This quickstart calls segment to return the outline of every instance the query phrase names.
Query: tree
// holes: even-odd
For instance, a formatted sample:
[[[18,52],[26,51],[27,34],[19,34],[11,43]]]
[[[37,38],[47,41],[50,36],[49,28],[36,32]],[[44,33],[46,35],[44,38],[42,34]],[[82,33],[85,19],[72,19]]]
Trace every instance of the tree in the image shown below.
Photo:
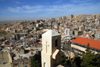
[[[81,58],[79,57],[77,56],[79,55],[75,55],[75,56],[71,61],[71,67],[80,67],[81,62]]]
[[[88,52],[83,56],[82,60],[81,67],[97,67],[92,63],[95,63],[95,61],[94,61],[96,57],[95,56],[93,53],[89,52]]]
[[[33,56],[30,62],[31,62],[31,67],[41,67],[41,56],[40,55],[37,55]]]
[[[81,59],[78,55],[74,55],[76,56],[70,60],[65,60],[67,59],[63,53],[62,57],[62,65],[64,65],[66,67],[100,67],[100,53],[96,54],[93,53],[91,48],[89,47],[90,45],[88,42],[87,47],[86,51],[87,51],[83,57]]]
[[[95,57],[94,61],[95,61],[93,64],[98,67],[100,67],[100,54],[96,54]]]
[[[61,61],[62,65],[66,65],[67,63],[66,59],[67,59],[65,55],[64,54],[63,52],[62,55]]]
[[[89,46],[91,45],[88,43],[87,46],[86,52],[87,51],[85,55],[83,56],[82,60],[81,67],[96,67],[94,59],[95,61],[96,57],[95,55],[91,50]]]
[[[90,46],[89,48],[90,44],[88,42],[87,47],[86,51],[88,51],[86,52],[90,51]]]
[[[62,65],[66,67],[67,65],[67,67],[71,67],[71,64],[69,60],[67,60],[67,57],[63,54],[65,53],[62,53],[61,62]]]

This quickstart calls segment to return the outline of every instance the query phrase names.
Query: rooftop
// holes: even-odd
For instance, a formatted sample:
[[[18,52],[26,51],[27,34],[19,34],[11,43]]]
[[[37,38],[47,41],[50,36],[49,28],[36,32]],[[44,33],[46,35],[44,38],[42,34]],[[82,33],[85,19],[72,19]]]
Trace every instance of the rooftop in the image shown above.
[[[47,32],[42,35],[45,36],[55,36],[60,35],[57,31],[53,30],[48,30]]]
[[[91,39],[80,37],[79,37],[74,40],[72,40],[72,42],[76,43],[87,46],[88,42],[90,45],[90,47],[98,49],[100,49],[100,41]]]

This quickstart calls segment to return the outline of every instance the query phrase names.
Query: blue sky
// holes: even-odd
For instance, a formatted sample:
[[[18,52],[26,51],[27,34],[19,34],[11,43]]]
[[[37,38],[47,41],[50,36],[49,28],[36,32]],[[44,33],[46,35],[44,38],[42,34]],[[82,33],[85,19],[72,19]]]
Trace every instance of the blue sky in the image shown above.
[[[53,17],[55,18],[63,16],[69,16],[71,14],[75,15],[84,14],[100,14],[100,0],[0,0],[0,20],[29,20],[40,19],[53,18]]]

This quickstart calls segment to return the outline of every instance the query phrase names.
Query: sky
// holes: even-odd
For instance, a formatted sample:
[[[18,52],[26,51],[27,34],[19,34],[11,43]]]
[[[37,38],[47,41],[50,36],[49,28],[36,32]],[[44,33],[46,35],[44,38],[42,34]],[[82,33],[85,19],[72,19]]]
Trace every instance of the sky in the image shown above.
[[[85,14],[89,15],[92,14],[100,14],[100,0],[0,0],[0,20],[29,20],[42,19],[55,18],[64,16],[68,16],[67,17],[72,14],[74,15]]]

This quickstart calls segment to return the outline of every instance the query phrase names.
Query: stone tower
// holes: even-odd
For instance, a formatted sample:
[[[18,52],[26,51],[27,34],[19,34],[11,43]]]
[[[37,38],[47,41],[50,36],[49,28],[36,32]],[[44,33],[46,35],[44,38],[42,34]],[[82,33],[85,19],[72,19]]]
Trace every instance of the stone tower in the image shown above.
[[[42,59],[41,57],[42,63],[42,67],[53,67],[60,63],[61,59],[61,36],[57,31],[53,30],[48,30],[47,32],[42,35],[42,50],[41,55]]]

